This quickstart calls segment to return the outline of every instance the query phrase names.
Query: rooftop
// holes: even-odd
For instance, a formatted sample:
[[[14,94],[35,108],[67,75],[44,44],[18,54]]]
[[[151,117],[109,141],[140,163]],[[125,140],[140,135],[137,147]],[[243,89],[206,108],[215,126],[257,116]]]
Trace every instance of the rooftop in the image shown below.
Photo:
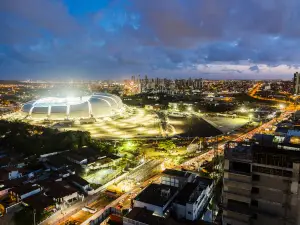
[[[56,168],[60,168],[65,167],[71,164],[70,161],[69,161],[60,155],[53,155],[55,156],[51,156],[47,158],[47,163],[51,165]]]
[[[201,177],[197,176],[199,177],[196,177],[196,180],[198,183],[202,188],[206,188],[208,186],[212,185],[213,181],[213,180],[209,178]]]
[[[288,127],[277,127],[275,131],[275,133],[279,133],[277,132],[283,133],[287,133],[290,128]]]
[[[138,221],[142,223],[151,224],[161,224],[161,223],[163,220],[163,218],[159,217],[153,215],[153,212],[143,208],[138,208],[134,207],[125,217],[133,220]]]
[[[80,185],[83,186],[89,185],[89,182],[77,175],[72,175],[67,178],[67,179],[72,182],[75,182]]]
[[[167,218],[158,217],[153,215],[153,212],[143,208],[138,208],[134,207],[125,217],[130,219],[151,225],[213,225],[212,223],[201,221],[193,221],[195,222],[189,221],[177,221],[172,218],[171,217]]]
[[[87,157],[86,157],[79,153],[75,152],[69,152],[71,151],[67,152],[66,151],[65,156],[74,160],[79,161],[87,160]]]
[[[11,191],[19,195],[22,195],[30,192],[41,188],[39,185],[36,185],[28,183],[29,184],[20,185],[22,186],[12,188]]]
[[[24,203],[27,204],[33,208],[39,210],[43,210],[48,207],[51,206],[55,205],[55,202],[50,198],[44,195],[44,194],[39,193],[34,195],[33,195],[23,200]]]
[[[276,142],[270,143],[264,139],[264,141],[258,140],[255,142],[228,142],[225,149],[225,158],[229,159],[232,158],[243,160],[247,160],[257,162],[263,161],[263,162],[267,161],[272,165],[280,159],[275,160],[276,156],[278,158],[285,158],[284,162],[288,164],[284,166],[290,167],[292,162],[300,162],[300,148],[299,144],[295,144],[289,143],[289,137],[284,139],[284,141],[280,142]]]
[[[64,181],[58,181],[56,182],[49,182],[48,185],[47,189],[48,189],[46,194],[49,196],[56,198],[61,198],[72,194],[78,191],[73,187],[71,186],[66,182]]]
[[[179,177],[186,177],[190,175],[188,173],[183,171],[170,169],[167,169],[162,172],[162,173],[167,175]]]
[[[154,184],[151,184],[146,188],[138,195],[136,197],[134,200],[140,201],[146,203],[162,207],[164,207],[171,198],[175,195],[178,190],[178,188],[162,184],[158,184],[152,183]],[[169,195],[163,196],[162,197],[162,193],[164,190],[167,191],[169,191]]]
[[[179,193],[175,199],[174,202],[175,202],[181,205],[185,205],[190,202],[190,198],[197,189],[198,185],[197,183],[187,183],[184,187]],[[201,191],[204,189],[200,189]]]

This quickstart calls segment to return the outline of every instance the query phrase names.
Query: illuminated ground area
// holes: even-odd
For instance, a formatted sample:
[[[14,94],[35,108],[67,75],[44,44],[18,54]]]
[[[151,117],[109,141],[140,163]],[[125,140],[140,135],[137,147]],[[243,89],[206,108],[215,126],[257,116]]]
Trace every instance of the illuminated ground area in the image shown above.
[[[110,169],[102,169],[95,172],[92,172],[83,176],[85,180],[86,179],[89,183],[99,184],[103,184],[102,185],[106,183],[114,178],[119,175],[121,171],[118,171]]]
[[[168,137],[175,136],[177,135],[183,137],[207,137],[219,135],[223,132],[227,132],[238,128],[250,121],[246,119],[236,118],[235,119],[222,117],[204,117],[211,122],[207,122],[198,116],[194,115],[185,117],[176,117],[168,116],[168,123],[165,127],[155,112],[150,112],[140,108],[127,107],[127,110],[119,116],[101,118],[97,118],[95,123],[81,124],[79,120],[75,120],[74,124],[72,125],[64,123],[60,120],[56,121],[52,120],[49,124],[42,119],[24,119],[24,116],[17,113],[14,113],[2,118],[10,120],[19,119],[32,124],[46,126],[63,131],[66,130],[72,130],[89,131],[92,138],[115,139],[138,138]]]
[[[249,119],[239,118],[218,117],[212,117],[206,116],[205,119],[209,121],[217,127],[218,127],[218,129],[225,133],[229,132],[230,131],[234,130],[244,125],[249,122]]]
[[[100,120],[92,124],[76,124],[71,127],[60,127],[60,129],[71,130],[79,130],[86,131],[90,132],[93,138],[121,138],[148,137],[152,137],[161,136],[160,120],[158,118],[156,114],[147,112],[143,109],[137,109],[134,113],[129,115],[124,118]]]
[[[166,133],[162,132],[160,120],[156,114],[152,112],[148,112],[143,109],[136,109],[128,107],[128,110],[118,116],[112,117],[107,117],[100,119],[96,119],[96,122],[87,124],[80,124],[79,120],[75,120],[75,122],[72,126],[65,124],[60,120],[56,121],[52,121],[47,125],[43,119],[24,119],[24,116],[18,113],[14,113],[1,118],[11,120],[19,119],[35,125],[40,125],[58,129],[62,131],[67,130],[77,130],[86,131],[90,132],[93,138],[121,139],[128,138],[160,137]]]

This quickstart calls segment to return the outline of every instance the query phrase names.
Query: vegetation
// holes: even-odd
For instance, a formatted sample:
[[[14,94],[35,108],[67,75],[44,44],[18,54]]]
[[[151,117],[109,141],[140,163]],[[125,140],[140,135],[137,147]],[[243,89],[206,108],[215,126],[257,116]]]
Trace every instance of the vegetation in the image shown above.
[[[13,217],[13,218],[15,225],[33,224],[34,224],[34,216],[33,209],[29,207],[25,207],[20,211],[16,212]],[[52,213],[50,212],[42,212],[36,211],[35,218],[36,224],[46,219]]]
[[[84,146],[92,147],[101,151],[113,152],[113,147],[110,143],[97,141],[91,139],[89,132],[83,131],[68,131],[62,132],[50,128],[46,128],[41,126],[36,126],[26,123],[18,121],[9,122],[11,121],[0,120],[0,146],[5,149],[17,152],[18,153],[28,155],[38,155],[61,151],[68,150],[77,150]]]
[[[166,150],[171,150],[175,148],[176,148],[176,144],[171,140],[163,140],[165,141],[160,141],[158,144],[158,148]]]

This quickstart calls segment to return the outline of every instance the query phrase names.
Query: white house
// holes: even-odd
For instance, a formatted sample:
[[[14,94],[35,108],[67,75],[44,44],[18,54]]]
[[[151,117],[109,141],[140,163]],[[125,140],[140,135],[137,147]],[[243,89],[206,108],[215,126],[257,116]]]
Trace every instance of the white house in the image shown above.
[[[176,196],[178,192],[178,188],[162,184],[158,184],[152,183],[154,184],[151,184],[146,188],[138,195],[136,197],[133,201],[134,205],[134,207],[143,208],[152,211],[156,215],[160,216],[164,216],[164,214],[167,209],[170,205],[172,201]]]
[[[10,189],[9,191],[11,198],[16,200],[18,202],[28,197],[38,193],[42,191],[42,187],[36,184],[29,184],[29,183],[24,185]]]
[[[200,177],[197,177],[193,183],[187,183],[183,189],[179,193],[173,202],[172,209],[178,219],[184,219],[188,220],[193,221],[199,218],[201,214],[206,207],[210,200],[212,193],[212,180]]]

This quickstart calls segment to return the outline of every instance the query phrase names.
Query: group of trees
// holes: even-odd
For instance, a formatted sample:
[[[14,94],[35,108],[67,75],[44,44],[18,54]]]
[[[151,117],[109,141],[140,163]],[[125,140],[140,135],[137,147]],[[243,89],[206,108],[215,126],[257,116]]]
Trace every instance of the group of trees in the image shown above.
[[[77,131],[70,131],[62,132],[48,128],[43,127],[39,126],[30,125],[30,124],[18,121],[10,121],[0,120],[0,146],[5,149],[12,150],[18,153],[23,153],[27,155],[32,155],[36,154],[39,155],[53,152],[66,150],[68,149],[75,150],[85,145],[90,146],[91,144],[91,138],[89,132]]]
[[[35,219],[35,224],[37,224],[47,218],[51,213],[52,212],[46,212],[36,211],[34,216],[34,210],[30,207],[26,207],[21,210],[15,213],[13,217],[14,223],[15,225],[34,224],[34,217]]]
[[[176,148],[176,144],[171,140],[162,140],[164,141],[160,141],[158,144],[158,148],[161,149],[167,150],[171,150],[175,148]]]

